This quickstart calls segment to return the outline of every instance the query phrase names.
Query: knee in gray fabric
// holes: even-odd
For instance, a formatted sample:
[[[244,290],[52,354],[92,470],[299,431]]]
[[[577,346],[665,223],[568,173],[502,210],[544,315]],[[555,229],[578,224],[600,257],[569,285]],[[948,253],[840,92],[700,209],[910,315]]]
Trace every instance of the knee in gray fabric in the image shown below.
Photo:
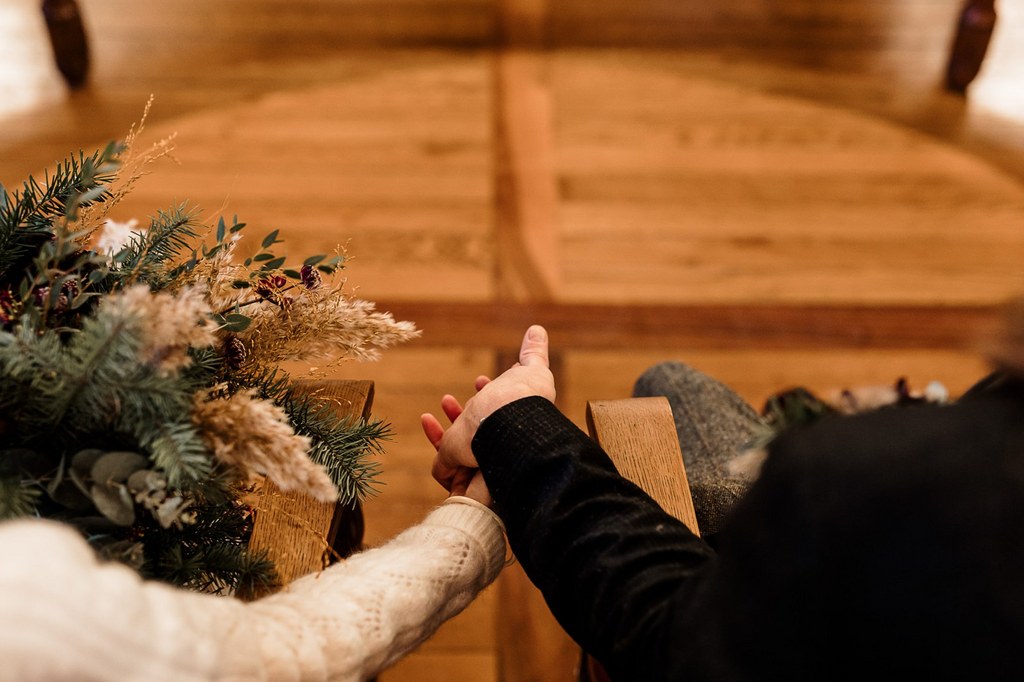
[[[760,417],[742,398],[726,385],[680,361],[665,361],[650,367],[636,381],[633,393],[635,397],[666,396],[672,410],[676,430],[692,491],[699,524],[703,533],[715,532],[736,502],[751,484],[752,477],[732,471],[730,467],[762,426]]]
[[[687,364],[677,361],[663,361],[647,369],[637,380],[634,385],[633,392],[633,397],[643,397],[666,396],[677,391],[681,385],[691,384],[706,376]]]

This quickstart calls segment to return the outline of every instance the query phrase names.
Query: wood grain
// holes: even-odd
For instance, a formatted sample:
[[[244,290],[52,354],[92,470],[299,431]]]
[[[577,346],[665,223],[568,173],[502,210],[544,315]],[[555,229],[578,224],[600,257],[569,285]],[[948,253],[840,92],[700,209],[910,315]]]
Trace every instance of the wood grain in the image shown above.
[[[664,397],[588,401],[586,417],[589,432],[611,459],[619,473],[642,489],[667,512],[684,523],[693,533],[700,535],[670,405]]]

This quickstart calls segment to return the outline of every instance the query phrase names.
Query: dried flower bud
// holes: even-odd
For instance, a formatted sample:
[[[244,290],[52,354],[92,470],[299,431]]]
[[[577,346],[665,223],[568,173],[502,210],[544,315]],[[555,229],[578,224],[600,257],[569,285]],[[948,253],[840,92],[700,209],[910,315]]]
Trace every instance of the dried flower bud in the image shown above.
[[[271,275],[258,281],[255,291],[260,297],[269,300],[274,298],[276,290],[286,287],[288,282],[286,277],[282,275]]]
[[[318,270],[314,267],[310,265],[303,265],[300,271],[300,275],[302,283],[307,289],[312,290],[319,288],[322,283],[322,279]]]
[[[36,288],[33,292],[33,299],[36,306],[45,308],[47,306],[52,290],[48,285]],[[52,310],[58,313],[67,311],[69,303],[69,298],[65,292],[65,288],[63,286],[61,292],[54,303]]]
[[[70,278],[63,283],[61,289],[62,294],[66,295],[70,299],[72,299],[80,293],[79,283],[77,278]]]

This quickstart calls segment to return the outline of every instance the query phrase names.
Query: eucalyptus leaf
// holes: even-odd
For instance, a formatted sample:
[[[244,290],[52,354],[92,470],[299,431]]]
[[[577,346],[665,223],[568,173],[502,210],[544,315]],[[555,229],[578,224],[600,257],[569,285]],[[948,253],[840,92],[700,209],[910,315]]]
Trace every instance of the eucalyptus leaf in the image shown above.
[[[260,270],[274,270],[279,268],[286,262],[286,257],[278,257],[263,264]]]
[[[120,484],[114,485],[108,485],[94,484],[90,490],[93,501],[99,511],[112,522],[121,526],[131,526],[135,520],[135,510],[133,501],[126,487]]]
[[[166,477],[155,471],[146,469],[140,469],[129,476],[127,480],[127,486],[130,492],[135,493],[151,493],[154,491],[166,489],[167,485]]]
[[[227,331],[236,333],[241,332],[248,328],[251,322],[251,318],[239,313],[230,313],[224,317],[225,321],[223,329]]]
[[[122,483],[133,473],[148,466],[148,460],[138,453],[126,451],[115,451],[106,453],[96,460],[91,470],[91,479],[97,483],[107,483],[111,482]]]
[[[90,494],[89,487],[85,480],[88,475],[79,473],[76,469],[73,468],[68,470],[68,477],[83,495],[89,496]]]
[[[56,503],[67,509],[77,512],[85,512],[93,509],[93,503],[88,494],[72,479],[73,474],[67,478],[63,478],[56,486],[51,483],[48,487],[48,496]]]
[[[262,242],[262,248],[268,248],[272,245],[278,241],[277,238],[280,230],[274,230],[265,237]]]
[[[71,463],[71,470],[79,475],[83,478],[89,476],[93,466],[98,459],[105,453],[100,449],[91,448],[81,450],[77,452],[72,456]]]

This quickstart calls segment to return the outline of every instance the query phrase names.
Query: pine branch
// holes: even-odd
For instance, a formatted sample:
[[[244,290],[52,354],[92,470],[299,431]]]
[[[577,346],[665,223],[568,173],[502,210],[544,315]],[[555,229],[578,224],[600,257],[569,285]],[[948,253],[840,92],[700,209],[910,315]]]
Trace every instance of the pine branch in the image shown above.
[[[124,286],[137,281],[147,282],[154,288],[159,289],[166,285],[164,274],[171,270],[171,264],[181,258],[182,253],[191,251],[192,240],[198,237],[202,226],[198,221],[198,211],[182,204],[168,211],[159,211],[157,216],[151,220],[150,228],[143,233],[136,233],[126,247],[116,255],[112,275]]]
[[[9,281],[14,274],[25,267],[42,243],[60,230],[58,223],[65,225],[76,218],[79,208],[104,199],[108,186],[115,178],[119,165],[118,158],[124,147],[112,142],[108,147],[88,157],[80,152],[78,158],[72,157],[57,166],[52,178],[47,173],[42,183],[31,177],[25,181],[22,191],[11,194],[0,186],[0,281]]]
[[[202,439],[190,422],[194,385],[182,378],[158,376],[139,364],[137,332],[130,317],[121,317],[102,309],[84,322],[81,330],[64,346],[55,331],[36,333],[25,325],[16,334],[0,333],[0,366],[6,381],[26,402],[16,406],[15,422],[22,443],[41,439],[69,445],[82,442],[89,434],[110,429],[132,437],[156,465],[166,473],[170,486],[204,494],[216,494],[221,484],[211,483],[211,458]]]
[[[201,505],[196,508],[197,516],[196,523],[178,530],[165,530],[153,524],[142,526],[146,560],[140,572],[145,576],[183,587],[215,593],[229,592],[244,586],[271,586],[278,582],[271,562],[262,554],[251,554],[246,547],[251,528],[251,519],[240,506],[232,505]]]
[[[97,427],[97,416],[100,423],[108,423],[126,401],[125,386],[138,371],[138,352],[141,345],[137,329],[131,318],[111,315],[102,310],[98,314],[85,320],[79,333],[75,334],[60,357],[61,361],[51,373],[55,380],[40,387],[41,391],[53,404],[51,411],[51,429],[60,425],[75,434]]]
[[[370,421],[337,417],[329,403],[307,397],[297,398],[291,394],[283,404],[296,433],[310,437],[313,444],[309,454],[311,461],[324,466],[339,491],[339,504],[352,505],[377,492],[373,482],[379,471],[379,464],[369,457],[383,453],[381,441],[389,439],[392,435],[388,426],[383,421]]]
[[[201,436],[189,422],[157,423],[138,435],[143,445],[150,453],[150,458],[158,468],[166,474],[170,487],[203,493],[212,493],[216,491],[211,480],[212,468],[210,455]]]
[[[14,475],[0,475],[0,521],[8,519],[30,516],[35,513],[39,492],[38,487],[25,485],[20,476]]]
[[[247,371],[233,372],[227,379],[228,388],[232,394],[240,390],[253,389],[259,397],[276,403],[281,404],[291,395],[293,388],[289,375],[279,368],[273,367],[259,366]]]
[[[24,325],[17,328],[14,333],[0,332],[0,371],[3,377],[3,401],[8,410],[10,428],[4,439],[10,442],[28,441],[36,434],[49,434],[57,420],[52,419],[53,396],[60,396],[64,384],[60,369],[64,364],[64,351],[57,332],[39,333],[30,326]]]

